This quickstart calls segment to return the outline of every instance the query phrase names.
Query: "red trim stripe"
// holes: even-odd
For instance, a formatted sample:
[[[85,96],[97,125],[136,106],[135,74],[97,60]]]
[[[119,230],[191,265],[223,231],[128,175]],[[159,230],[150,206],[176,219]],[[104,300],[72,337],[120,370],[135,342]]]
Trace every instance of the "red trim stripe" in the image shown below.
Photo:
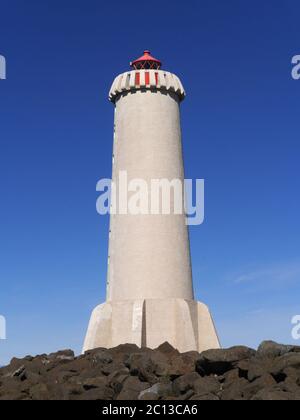
[[[140,86],[140,74],[138,71],[135,75],[135,86]]]
[[[150,76],[149,72],[145,72],[145,84],[148,85],[150,84]]]

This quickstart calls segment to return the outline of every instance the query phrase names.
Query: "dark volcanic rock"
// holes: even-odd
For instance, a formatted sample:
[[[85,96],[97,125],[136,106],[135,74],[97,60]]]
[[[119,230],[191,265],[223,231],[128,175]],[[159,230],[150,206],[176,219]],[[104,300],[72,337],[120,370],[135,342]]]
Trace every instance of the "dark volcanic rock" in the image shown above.
[[[258,392],[252,399],[253,400],[263,400],[267,401],[278,400],[300,400],[296,396],[291,393],[281,391],[281,390],[274,388],[268,389],[263,389]]]
[[[196,372],[191,372],[189,373],[181,376],[174,380],[173,384],[173,388],[176,395],[178,395],[186,393],[189,389],[194,389],[194,385],[200,377],[200,375]]]
[[[273,364],[270,370],[272,375],[276,377],[286,377],[285,370],[287,373],[288,369],[294,369],[295,371],[299,371],[300,369],[300,353],[287,353],[280,357],[275,359]]]
[[[141,392],[142,391],[148,388],[149,388],[149,384],[145,382],[140,381],[137,377],[131,376],[130,375],[123,383],[122,389],[120,393],[118,395],[116,399],[119,400],[137,400]]]
[[[242,346],[239,346],[226,349],[208,350],[202,353],[196,363],[196,368],[198,372],[202,375],[206,375],[215,374],[221,375],[235,367],[239,361],[253,357],[256,353],[255,350]]]
[[[27,356],[22,359],[13,358],[9,365],[0,369],[0,400],[171,400],[296,400],[300,400],[300,347],[284,345],[265,340],[256,351],[242,346],[221,350],[209,350],[199,354],[195,352],[180,353],[166,342],[154,350],[146,348],[139,348],[135,345],[127,344],[110,349],[98,348],[78,357],[70,350],[63,350],[49,355]]]
[[[276,343],[272,341],[265,341],[261,343],[261,344],[258,348],[257,352],[257,356],[264,357],[268,357],[273,358],[281,356],[287,353],[294,352],[300,352],[300,347],[288,345],[284,345]]]
[[[149,388],[147,388],[140,393],[138,397],[138,399],[142,400],[143,399],[149,399],[150,394],[155,396],[154,400],[161,399],[159,398],[164,399],[168,397],[172,397],[174,394],[172,381],[168,382],[166,381],[164,382],[159,382]]]

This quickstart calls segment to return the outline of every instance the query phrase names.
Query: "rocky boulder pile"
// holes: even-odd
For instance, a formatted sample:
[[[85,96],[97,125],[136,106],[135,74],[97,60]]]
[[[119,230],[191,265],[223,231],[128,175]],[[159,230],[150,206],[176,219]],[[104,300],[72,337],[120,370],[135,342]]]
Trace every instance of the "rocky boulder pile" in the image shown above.
[[[269,341],[261,344],[257,351],[246,347],[240,346],[222,350],[209,350],[200,354],[196,352],[180,353],[166,342],[155,350],[127,344],[110,349],[101,348],[89,351],[77,358],[71,350],[60,351],[49,355],[44,354],[34,357],[28,356],[23,359],[14,358],[9,365],[0,369],[0,400],[300,400],[300,347],[282,345]]]

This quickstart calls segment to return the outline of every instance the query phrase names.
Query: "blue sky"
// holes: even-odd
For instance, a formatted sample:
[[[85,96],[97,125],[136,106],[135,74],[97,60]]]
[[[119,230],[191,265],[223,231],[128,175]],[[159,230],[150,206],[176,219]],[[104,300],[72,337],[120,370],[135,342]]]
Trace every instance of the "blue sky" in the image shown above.
[[[111,175],[113,108],[106,98],[114,76],[128,69],[128,63],[147,48],[164,63],[164,68],[179,75],[188,94],[182,106],[183,145],[187,178],[206,179],[206,205],[205,224],[190,229],[194,282],[197,299],[206,302],[212,310],[223,346],[243,344],[255,346],[263,339],[291,342],[291,316],[300,313],[300,261],[299,138],[300,82],[291,78],[291,57],[300,53],[299,36],[299,20],[300,6],[298,1],[255,0],[251,2],[212,0],[166,1],[153,4],[141,1],[119,1],[109,2],[74,0],[31,1],[3,0],[1,4],[0,53],[7,59],[7,81],[0,80],[0,168],[1,184],[0,229],[0,313],[7,318],[7,341],[0,340],[0,364],[6,363],[12,356],[47,352],[70,347],[80,352],[91,310],[105,298],[108,220],[95,212],[97,180]]]

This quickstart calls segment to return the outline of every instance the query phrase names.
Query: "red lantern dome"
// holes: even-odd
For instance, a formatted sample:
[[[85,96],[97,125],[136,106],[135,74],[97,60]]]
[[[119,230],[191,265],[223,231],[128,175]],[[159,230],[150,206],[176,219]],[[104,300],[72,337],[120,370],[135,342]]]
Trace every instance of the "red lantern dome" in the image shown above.
[[[150,51],[145,49],[144,54],[144,55],[134,61],[130,63],[130,66],[137,70],[144,69],[160,69],[161,65],[162,65],[161,61],[151,56]]]

